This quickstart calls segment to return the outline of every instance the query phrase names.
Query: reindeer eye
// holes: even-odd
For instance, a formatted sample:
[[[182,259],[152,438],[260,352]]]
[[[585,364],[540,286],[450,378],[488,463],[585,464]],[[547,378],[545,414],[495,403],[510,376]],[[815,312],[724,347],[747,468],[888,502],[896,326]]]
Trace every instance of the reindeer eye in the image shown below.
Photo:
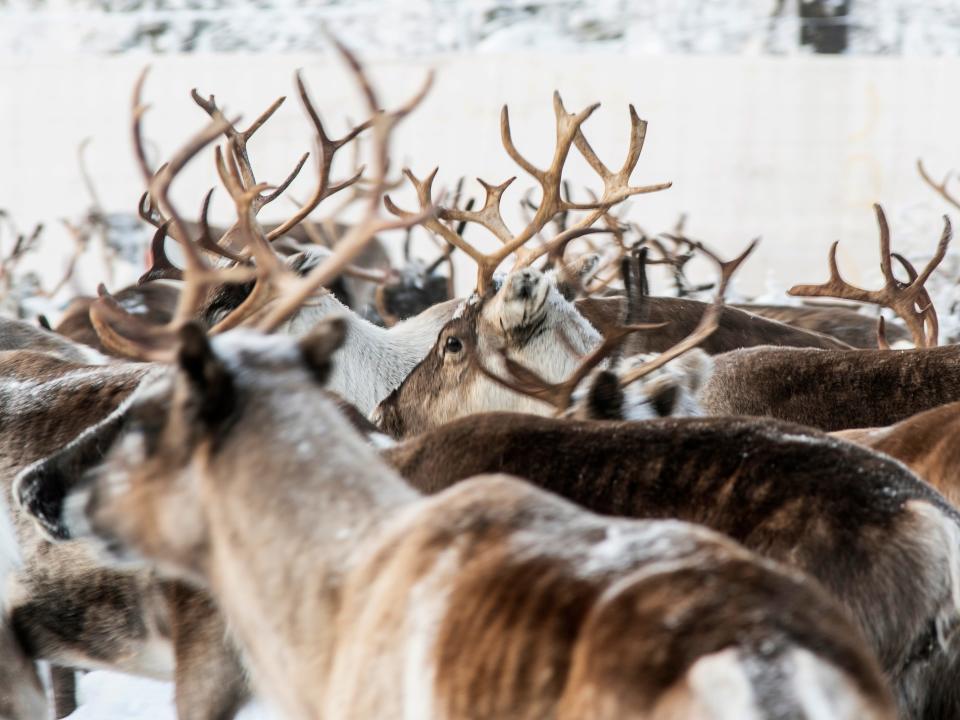
[[[445,351],[452,353],[458,353],[462,351],[463,347],[461,340],[455,336],[448,336],[445,342]]]

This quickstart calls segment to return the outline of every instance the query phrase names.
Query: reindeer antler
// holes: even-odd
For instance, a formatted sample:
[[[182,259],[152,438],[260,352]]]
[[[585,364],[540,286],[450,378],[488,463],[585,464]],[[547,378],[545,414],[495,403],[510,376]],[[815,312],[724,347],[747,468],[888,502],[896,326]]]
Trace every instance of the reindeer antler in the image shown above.
[[[852,285],[842,278],[838,268],[836,257],[839,241],[833,243],[829,255],[830,280],[820,285],[796,285],[787,292],[792,296],[831,297],[878,305],[893,310],[904,322],[912,334],[914,343],[918,347],[936,347],[938,339],[938,322],[936,311],[924,286],[934,270],[943,259],[952,236],[952,227],[948,217],[944,216],[944,228],[934,256],[919,275],[906,260],[890,251],[890,231],[883,209],[878,203],[874,207],[878,223],[880,240],[881,270],[884,280],[884,287],[879,290],[869,291]],[[911,275],[909,283],[901,283],[893,274],[891,259],[895,256]]]
[[[578,237],[603,230],[590,227],[610,208],[633,195],[658,191],[669,187],[670,183],[636,187],[630,186],[629,178],[639,158],[645,135],[646,125],[630,105],[631,135],[626,161],[618,172],[611,172],[598,158],[581,132],[581,127],[600,104],[594,104],[575,114],[568,113],[559,94],[554,92],[553,102],[556,125],[556,143],[550,165],[545,170],[535,166],[518,151],[512,139],[508,108],[504,106],[501,113],[501,140],[507,155],[541,186],[541,199],[532,217],[523,229],[516,233],[510,230],[503,218],[500,207],[503,194],[516,178],[512,177],[497,186],[477,178],[485,193],[485,199],[480,211],[462,210],[452,207],[438,207],[435,214],[423,222],[427,228],[470,256],[478,265],[477,291],[483,293],[489,285],[495,271],[508,256],[516,255],[515,267],[528,266],[538,258]],[[574,144],[603,180],[604,190],[598,202],[589,204],[574,203],[563,197],[563,167]],[[443,220],[469,222],[481,225],[500,241],[502,247],[491,253],[484,253],[465,241],[444,224]],[[536,249],[525,250],[524,245],[556,217],[572,210],[588,211],[586,217],[563,230]],[[436,168],[421,181],[408,168],[405,174],[415,189],[422,212],[433,205],[432,186],[437,173]],[[387,197],[388,210],[399,217],[410,217],[410,213],[399,208]]]
[[[759,243],[759,238],[755,238],[741,254],[732,260],[724,261],[701,243],[697,243],[697,248],[717,263],[720,270],[720,279],[713,303],[705,311],[698,324],[690,334],[680,342],[649,361],[635,368],[621,377],[620,384],[624,387],[642,378],[696,347],[709,337],[718,327],[727,288],[734,273],[753,251]]]
[[[947,187],[953,176],[953,171],[947,172],[942,181],[938,183],[929,175],[925,168],[921,159],[917,159],[917,169],[923,181],[927,184],[939,195],[947,202],[955,208],[960,209],[960,200],[950,193]]]

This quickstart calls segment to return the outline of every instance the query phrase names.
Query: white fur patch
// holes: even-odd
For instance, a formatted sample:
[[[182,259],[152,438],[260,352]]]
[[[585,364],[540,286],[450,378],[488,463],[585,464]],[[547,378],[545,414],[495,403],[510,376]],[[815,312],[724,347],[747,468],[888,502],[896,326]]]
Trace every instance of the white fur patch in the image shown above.
[[[739,651],[732,648],[720,652],[705,656],[696,661],[687,674],[688,685],[696,698],[698,707],[706,709],[711,720],[760,720],[763,716],[756,703],[751,682],[743,667]]]

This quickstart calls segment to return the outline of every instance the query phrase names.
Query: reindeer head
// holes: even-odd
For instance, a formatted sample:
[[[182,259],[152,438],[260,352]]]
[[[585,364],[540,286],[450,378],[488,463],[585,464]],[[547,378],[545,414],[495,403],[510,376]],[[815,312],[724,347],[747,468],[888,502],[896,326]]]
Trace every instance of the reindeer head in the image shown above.
[[[201,576],[208,553],[209,499],[229,504],[233,493],[243,493],[231,480],[252,475],[271,483],[277,469],[257,475],[255,469],[269,461],[274,468],[284,466],[286,477],[297,478],[297,457],[309,446],[311,456],[317,448],[311,415],[318,403],[336,413],[336,407],[322,388],[334,353],[345,337],[345,323],[336,318],[321,322],[314,331],[299,340],[239,330],[208,340],[197,325],[184,326],[176,364],[151,374],[112,416],[56,455],[29,468],[16,479],[14,493],[22,507],[35,517],[46,532],[58,539],[96,537],[115,560],[152,559],[187,576]]]
[[[445,326],[431,351],[398,388],[380,404],[374,414],[375,421],[387,432],[398,437],[417,433],[469,414],[500,410],[546,414],[552,410],[549,405],[505,388],[481,370],[485,367],[497,367],[504,353],[536,368],[547,377],[558,380],[567,375],[577,364],[579,357],[600,341],[600,335],[578,312],[573,304],[563,296],[552,273],[544,274],[532,268],[522,268],[507,275],[496,290],[467,302],[460,316]]]

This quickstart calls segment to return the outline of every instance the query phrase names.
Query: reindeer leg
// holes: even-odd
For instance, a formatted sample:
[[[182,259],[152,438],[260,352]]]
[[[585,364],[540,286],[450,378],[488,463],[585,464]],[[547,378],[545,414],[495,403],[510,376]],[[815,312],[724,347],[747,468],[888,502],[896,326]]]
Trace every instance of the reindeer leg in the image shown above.
[[[76,672],[74,668],[56,665],[51,665],[50,670],[51,687],[53,696],[55,717],[59,720],[68,716],[77,709],[76,688]]]
[[[251,695],[237,650],[232,644],[221,614],[208,596],[194,589],[178,584],[171,584],[165,590],[170,603],[175,657],[175,697],[178,720],[232,720]]]

